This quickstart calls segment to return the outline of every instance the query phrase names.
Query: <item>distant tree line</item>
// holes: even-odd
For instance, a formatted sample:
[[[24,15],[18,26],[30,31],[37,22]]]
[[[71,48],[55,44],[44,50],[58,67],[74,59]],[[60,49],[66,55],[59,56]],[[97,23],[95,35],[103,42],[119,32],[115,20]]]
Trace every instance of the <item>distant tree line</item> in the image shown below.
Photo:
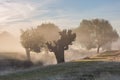
[[[25,49],[26,51],[27,56],[29,61],[31,60],[30,56],[30,52],[32,51],[37,53],[41,52],[41,49],[44,48],[50,51],[50,52],[54,52],[57,62],[57,63],[61,63],[65,61],[64,58],[64,50],[65,50],[69,49],[69,45],[72,45],[72,42],[76,40],[76,41],[80,43],[81,46],[89,50],[93,48],[97,48],[97,53],[99,53],[100,48],[105,48],[106,43],[107,44],[111,45],[113,41],[116,41],[119,37],[118,33],[117,32],[111,25],[107,20],[101,19],[95,19],[91,20],[83,20],[77,28],[69,30],[60,30],[59,27],[52,23],[44,24],[39,25],[41,26],[37,26],[37,28],[33,28],[25,30],[21,30],[22,34],[21,35],[21,43]],[[109,48],[110,50],[110,47]]]

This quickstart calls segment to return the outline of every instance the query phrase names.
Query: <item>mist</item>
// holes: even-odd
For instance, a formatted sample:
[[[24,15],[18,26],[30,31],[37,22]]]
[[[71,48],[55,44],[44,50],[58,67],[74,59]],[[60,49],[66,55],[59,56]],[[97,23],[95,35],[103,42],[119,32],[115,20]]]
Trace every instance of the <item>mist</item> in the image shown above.
[[[1,32],[0,35],[0,58],[11,59],[26,60],[27,58],[25,50],[21,44],[20,41],[21,40],[17,38],[8,32],[4,31],[5,32]],[[81,48],[80,44],[76,41],[72,44],[74,45],[69,46],[69,49],[65,51],[65,61],[67,62],[81,59],[87,57],[91,56],[97,53],[95,51],[97,50],[87,50],[83,48]],[[48,52],[50,51],[41,50],[43,51],[39,53],[31,52],[31,58],[32,62],[36,63],[34,64],[41,62],[45,65],[55,64],[57,63],[56,60],[55,56],[53,52]],[[47,27],[46,29],[44,26],[44,28],[39,27],[41,30],[42,35],[45,35],[43,36],[48,35],[45,38],[49,41],[57,40],[59,38],[59,34],[55,34],[58,33],[59,29],[57,27],[55,32],[55,29],[48,34],[47,31],[48,33],[51,28]],[[120,42],[119,40],[115,42],[112,45],[112,49],[115,50],[119,48],[120,44],[117,44]]]
[[[112,43],[112,50],[119,50],[120,48],[120,37],[118,40]]]
[[[10,33],[5,31],[3,32],[1,32],[0,35],[0,58],[11,59],[26,60],[27,58],[25,51],[25,50],[21,44],[20,41],[21,40],[17,38]],[[31,58],[32,62],[37,63],[41,62],[45,64],[43,65],[55,64],[57,63],[56,60],[55,56],[53,52],[49,52],[44,50],[43,51],[39,53],[31,52]],[[80,59],[86,56],[87,51],[80,49],[79,45],[72,45],[69,50],[65,51],[65,60],[67,61],[71,61],[76,59]],[[58,38],[58,34],[55,34],[58,32],[58,28],[56,32],[51,32],[53,33],[49,35],[53,35],[52,38],[52,40],[56,40]],[[51,29],[49,28],[46,29],[46,27],[44,31],[42,28],[42,30],[44,33],[44,35],[48,35],[46,33]],[[48,41],[51,41],[51,38],[50,37],[46,37]],[[88,55],[90,55],[89,53]]]
[[[5,31],[1,33],[0,34],[0,52],[19,52],[23,51],[22,45],[20,44],[20,40],[11,34],[11,33]]]

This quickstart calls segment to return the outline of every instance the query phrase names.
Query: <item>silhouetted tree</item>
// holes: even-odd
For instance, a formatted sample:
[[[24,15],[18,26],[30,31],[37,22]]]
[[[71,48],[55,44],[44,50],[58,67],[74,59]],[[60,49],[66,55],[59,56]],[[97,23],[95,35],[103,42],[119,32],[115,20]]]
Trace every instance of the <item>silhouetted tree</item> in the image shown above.
[[[39,51],[40,53],[40,49],[44,46],[45,42],[44,38],[39,34],[38,33],[36,29],[29,29],[25,31],[22,30],[21,33],[22,31],[21,38],[21,43],[24,48],[25,48],[28,59],[30,62],[30,52],[33,51],[38,53]]]
[[[113,29],[111,25],[107,20],[101,19],[94,19],[92,20],[84,20],[81,22],[79,27],[75,30],[77,34],[78,38],[76,39],[81,42],[79,43],[84,47],[88,49],[95,48],[97,48],[97,53],[99,53],[100,48],[104,46],[104,45],[108,43],[112,43],[113,41],[117,40],[119,36],[117,32],[115,32],[117,31]]]
[[[69,45],[72,45],[72,41],[74,41],[76,37],[76,35],[74,32],[73,34],[71,30],[66,31],[68,30],[64,30],[60,32],[60,36],[61,36],[59,40],[51,42],[47,42],[46,45],[47,43],[48,48],[52,53],[53,51],[57,60],[57,63],[61,63],[65,61],[64,58],[64,50],[67,50]]]

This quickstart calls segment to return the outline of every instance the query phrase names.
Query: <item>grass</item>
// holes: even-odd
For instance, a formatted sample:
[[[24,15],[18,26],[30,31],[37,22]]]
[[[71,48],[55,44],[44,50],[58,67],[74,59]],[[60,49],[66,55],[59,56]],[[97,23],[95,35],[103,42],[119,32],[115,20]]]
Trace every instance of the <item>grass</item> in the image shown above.
[[[16,73],[11,74],[7,75],[0,76],[0,80],[59,80],[63,79],[67,80],[71,80],[71,77],[73,78],[72,80],[76,79],[80,80],[79,79],[83,77],[79,77],[84,75],[96,77],[99,76],[100,73],[103,72],[116,73],[120,75],[120,63],[118,62],[110,62],[94,61],[85,61],[83,62],[71,62],[62,64],[47,66],[38,68],[33,70],[27,71]],[[62,79],[59,79],[60,78]]]
[[[107,76],[108,74],[115,75],[119,75],[120,77],[120,62],[106,61],[107,57],[112,57],[117,54],[117,55],[119,54],[117,50],[117,52],[115,51],[111,51],[113,52],[107,52],[101,53],[101,54],[96,56],[89,59],[86,59],[74,61],[66,63],[54,65],[45,66],[41,67],[28,70],[23,71],[10,74],[6,75],[2,75],[0,76],[0,80],[98,80],[96,79],[101,80],[99,79],[98,79],[102,73],[106,74],[103,76]],[[110,80],[108,79],[101,79],[104,80]],[[112,78],[110,79],[112,80]],[[117,80],[119,80],[118,78]]]
[[[104,52],[97,56],[100,57],[111,57],[115,56],[120,55],[120,52],[118,51],[108,51]]]
[[[78,61],[115,61],[115,58],[118,58],[119,54],[120,56],[120,51],[115,50],[113,51],[106,51],[102,53],[100,53],[87,59],[82,59]]]

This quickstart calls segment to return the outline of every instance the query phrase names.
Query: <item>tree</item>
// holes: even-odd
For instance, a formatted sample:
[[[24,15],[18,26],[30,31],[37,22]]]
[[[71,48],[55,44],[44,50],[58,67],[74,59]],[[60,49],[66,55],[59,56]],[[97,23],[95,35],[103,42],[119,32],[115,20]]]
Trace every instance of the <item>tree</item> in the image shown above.
[[[51,23],[47,23],[49,24],[42,24],[39,26],[36,27],[38,28],[27,29],[26,31],[22,30],[20,31],[22,32],[21,37],[21,43],[23,46],[25,48],[28,59],[29,61],[30,59],[30,53],[31,51],[39,53],[41,50],[41,48],[45,48],[46,50],[46,44],[44,44],[48,41],[57,40],[59,37],[58,33],[60,30],[57,26]],[[48,33],[49,32],[51,33]]]
[[[47,45],[49,50],[52,52],[54,52],[55,56],[57,60],[57,63],[61,63],[65,61],[64,58],[64,50],[67,50],[69,45],[72,45],[72,41],[74,41],[76,37],[76,35],[74,32],[73,34],[71,30],[66,31],[68,30],[64,30],[60,32],[60,37],[61,35],[60,39],[59,39],[56,41],[51,42],[47,42],[46,45]]]
[[[42,24],[38,26],[37,25],[37,29],[40,35],[41,34],[43,37],[44,35],[44,38],[47,42],[50,41],[58,40],[59,39],[59,35],[60,29],[58,28],[59,27],[52,23],[44,23]]]
[[[22,34],[21,35],[21,43],[24,48],[25,48],[27,56],[29,61],[31,60],[30,56],[30,52],[33,51],[38,53],[39,51],[40,53],[40,49],[44,46],[45,41],[43,37],[39,34],[38,33],[36,29],[29,29],[25,31],[21,30]]]
[[[40,34],[44,37],[45,41],[46,44],[46,42],[55,41],[59,39],[59,34],[60,30],[59,27],[52,23],[42,23],[41,25],[37,26],[36,31],[37,29],[38,34]],[[48,53],[49,51],[46,45],[44,48],[45,49],[45,53]]]
[[[108,43],[112,43],[113,41],[117,40],[119,36],[117,32],[115,32],[117,31],[113,29],[111,25],[107,20],[101,19],[95,19],[91,20],[84,20],[81,22],[79,27],[75,30],[77,34],[77,36],[80,36],[76,39],[79,40],[82,46],[88,49],[95,48],[97,48],[97,53],[99,53],[100,48],[104,46],[104,45]]]

